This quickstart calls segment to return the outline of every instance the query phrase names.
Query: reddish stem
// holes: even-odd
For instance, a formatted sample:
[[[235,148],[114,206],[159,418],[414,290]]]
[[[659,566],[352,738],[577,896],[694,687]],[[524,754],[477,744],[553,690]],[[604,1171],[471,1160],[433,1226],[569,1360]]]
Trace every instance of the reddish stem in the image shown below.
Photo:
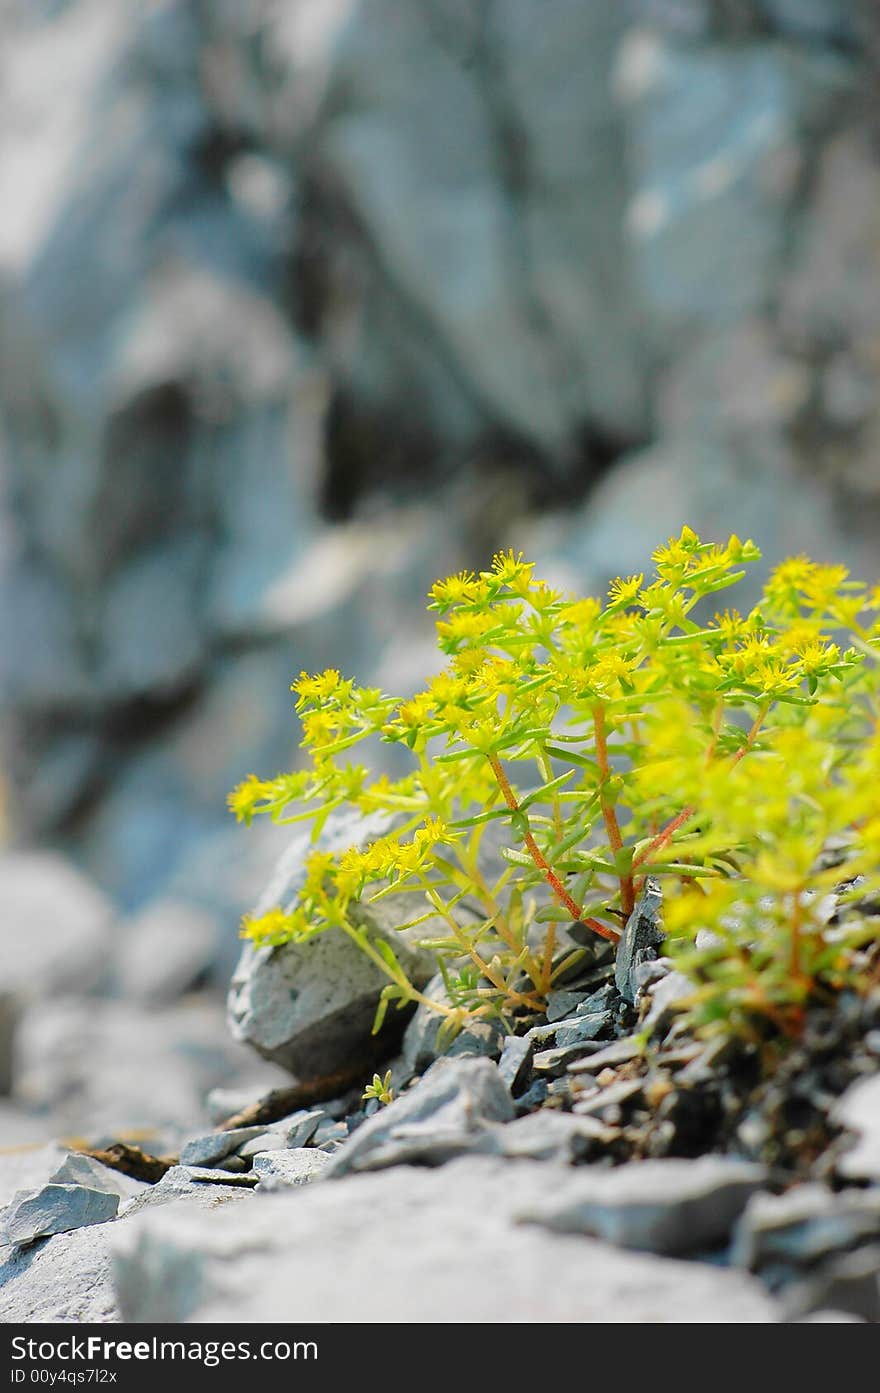
[[[526,830],[523,841],[536,866],[542,873],[558,901],[571,914],[572,919],[583,923],[602,937],[617,943],[620,935],[616,931],[592,918],[583,916],[581,908],[569,893],[564,884],[548,862],[538,846],[531,832]],[[520,811],[518,802],[498,757],[490,753],[488,757],[500,789],[509,809],[515,813]]]
[[[604,708],[598,703],[593,709],[596,754],[600,777],[599,790],[600,805],[611,849],[615,855],[623,849],[623,842],[613,803],[609,802],[605,790],[605,786],[610,774],[610,768],[608,758]],[[628,917],[632,913],[635,897],[633,878],[631,874],[620,877],[621,910]]]
[[[695,813],[695,809],[688,805],[663,828],[633,860],[632,869],[636,869],[641,865],[657,850],[664,846],[672,837],[677,830]]]

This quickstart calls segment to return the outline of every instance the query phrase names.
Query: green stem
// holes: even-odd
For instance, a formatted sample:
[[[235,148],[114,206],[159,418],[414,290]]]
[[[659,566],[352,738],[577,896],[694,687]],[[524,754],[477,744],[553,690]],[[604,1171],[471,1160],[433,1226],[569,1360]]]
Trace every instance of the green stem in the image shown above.
[[[608,798],[607,783],[610,776],[610,768],[607,749],[607,739],[604,707],[598,702],[593,708],[596,754],[600,778],[599,789],[600,805],[611,849],[615,856],[623,849],[623,842],[613,802]],[[622,912],[628,917],[632,913],[635,898],[633,877],[631,873],[620,876],[620,903]]]

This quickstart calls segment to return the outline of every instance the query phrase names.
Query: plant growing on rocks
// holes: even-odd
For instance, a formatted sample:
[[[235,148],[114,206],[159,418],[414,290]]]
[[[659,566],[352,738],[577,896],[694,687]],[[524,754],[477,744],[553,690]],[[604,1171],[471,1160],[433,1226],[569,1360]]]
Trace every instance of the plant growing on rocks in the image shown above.
[[[444,1016],[448,1035],[479,1017],[501,1017],[507,1027],[542,1010],[548,994],[584,952],[563,925],[616,943],[647,874],[662,883],[669,946],[694,981],[690,1019],[699,1028],[799,1030],[807,1002],[861,981],[866,920],[846,907],[880,885],[880,734],[878,730],[880,593],[850,579],[845,569],[793,558],[773,570],[756,608],[712,613],[712,597],[736,584],[761,553],[750,540],[708,544],[687,527],[654,553],[654,573],[616,579],[605,598],[569,598],[533,576],[533,565],[510,552],[497,555],[486,572],[457,574],[435,584],[429,596],[446,665],[417,696],[402,701],[328,671],[295,681],[305,766],[267,781],[251,775],[229,797],[233,811],[244,823],[261,813],[279,822],[311,821],[316,842],[329,815],[340,807],[387,815],[389,831],[367,844],[331,854],[315,846],[296,908],[244,919],[243,933],[257,944],[277,945],[337,928],[356,941],[387,977],[375,1028],[391,1003],[423,1002]],[[353,907],[388,896],[405,901],[404,928],[443,923],[430,939],[444,983],[442,999],[430,999],[410,982],[392,948],[359,926]],[[404,746],[413,767],[401,778],[375,777],[352,756],[374,738]]]
[[[372,1081],[368,1084],[363,1093],[362,1097],[365,1101],[375,1099],[385,1107],[394,1100],[394,1091],[392,1085],[392,1073],[389,1069],[384,1076],[374,1073]]]

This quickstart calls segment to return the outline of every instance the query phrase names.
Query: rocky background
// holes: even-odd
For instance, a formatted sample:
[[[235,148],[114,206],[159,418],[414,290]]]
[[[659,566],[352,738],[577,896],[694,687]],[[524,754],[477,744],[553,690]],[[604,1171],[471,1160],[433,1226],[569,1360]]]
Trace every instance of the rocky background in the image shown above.
[[[771,560],[801,549],[872,577],[880,571],[880,155],[876,100],[880,23],[872,0],[453,0],[0,0],[0,662],[6,837],[0,880],[0,1146],[64,1135],[100,1142],[125,1134],[159,1146],[198,1129],[210,1088],[266,1088],[288,1077],[231,1040],[222,1001],[238,953],[237,918],[256,898],[285,839],[277,830],[235,828],[224,807],[227,790],[245,774],[289,767],[298,740],[288,684],[297,671],[331,665],[395,691],[415,687],[435,660],[423,594],[436,575],[485,563],[497,545],[524,547],[552,579],[589,590],[646,565],[652,547],[681,526],[755,536]]]

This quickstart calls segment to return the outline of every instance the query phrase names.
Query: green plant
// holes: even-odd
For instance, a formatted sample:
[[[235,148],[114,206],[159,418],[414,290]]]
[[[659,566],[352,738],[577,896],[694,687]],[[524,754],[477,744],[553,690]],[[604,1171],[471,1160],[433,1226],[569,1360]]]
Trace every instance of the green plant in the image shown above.
[[[371,1083],[367,1085],[362,1095],[363,1100],[377,1099],[384,1107],[394,1100],[394,1091],[392,1087],[392,1071],[387,1070],[384,1077],[375,1072]]]
[[[265,782],[251,775],[229,798],[239,820],[265,813],[278,822],[311,821],[316,839],[331,811],[346,807],[389,815],[392,829],[365,847],[311,854],[297,907],[244,920],[243,933],[261,945],[301,940],[335,926],[353,938],[388,976],[376,1028],[390,1003],[425,1002],[443,1015],[449,1034],[479,1015],[513,1018],[541,1011],[548,993],[583,949],[560,950],[558,925],[578,921],[603,938],[616,942],[646,874],[662,879],[669,944],[695,981],[691,1012],[695,1026],[748,1030],[762,1020],[796,1034],[807,999],[858,979],[864,917],[827,925],[823,896],[843,878],[863,877],[858,894],[880,884],[879,593],[849,579],[846,569],[794,558],[775,568],[755,609],[699,619],[708,598],[734,584],[761,554],[751,541],[705,544],[688,527],[654,553],[655,573],[617,579],[605,600],[568,598],[532,576],[533,566],[511,552],[496,555],[490,570],[453,576],[434,585],[429,597],[447,667],[419,694],[404,702],[329,671],[294,682],[306,767]],[[351,917],[352,905],[390,895],[408,898],[407,928],[429,923],[446,999],[429,1001],[409,980],[391,948],[369,936]],[[413,769],[401,779],[375,778],[350,753],[376,736],[410,750]],[[846,838],[846,869],[822,868],[821,852],[832,838]],[[713,946],[695,951],[696,929],[712,929]],[[488,829],[504,833],[493,859]],[[845,652],[830,636],[847,633]]]

